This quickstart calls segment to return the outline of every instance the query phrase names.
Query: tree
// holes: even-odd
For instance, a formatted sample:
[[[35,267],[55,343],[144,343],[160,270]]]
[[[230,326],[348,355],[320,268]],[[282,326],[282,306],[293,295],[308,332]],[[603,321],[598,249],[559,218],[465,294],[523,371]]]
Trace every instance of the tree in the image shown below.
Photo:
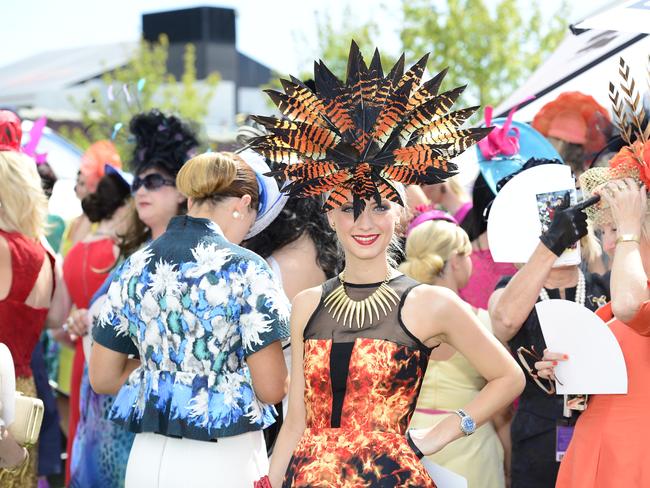
[[[431,0],[402,0],[403,26],[400,36],[407,58],[417,59],[427,52],[431,52],[429,65],[434,67],[433,72],[448,66],[447,85],[452,86],[469,84],[464,101],[483,105],[499,103],[525,79],[561,41],[567,29],[568,5],[565,1],[558,12],[548,21],[544,21],[539,2],[530,2],[525,17],[517,0],[500,0],[492,11],[483,0],[447,0],[446,8],[441,8],[438,2]]]
[[[197,85],[195,64],[196,60],[195,47],[192,43],[186,45],[184,55],[184,72],[179,83],[173,75],[167,72],[167,63],[169,44],[167,37],[162,35],[157,43],[141,42],[130,60],[125,66],[106,73],[101,78],[105,89],[94,88],[90,92],[90,96],[78,99],[71,99],[71,102],[80,113],[83,127],[61,127],[61,133],[84,149],[97,140],[112,138],[123,160],[128,161],[131,155],[132,147],[128,132],[129,119],[136,113],[156,108],[162,111],[175,114],[195,124],[199,130],[205,127],[203,123],[208,113],[208,105],[214,94],[219,78],[217,73],[210,74],[201,86]]]
[[[531,2],[524,14],[517,0],[496,0],[494,7],[489,9],[485,0],[401,0],[400,8],[401,16],[394,16],[395,29],[408,65],[412,64],[424,54],[430,52],[428,67],[433,74],[445,67],[449,67],[443,89],[467,84],[468,88],[459,104],[497,104],[523,81],[559,43],[567,30],[568,4],[565,0],[558,11],[548,20],[543,16],[539,2]],[[316,15],[317,57],[321,57],[337,76],[344,78],[350,43],[353,38],[359,45],[366,58],[370,57],[375,46],[380,46],[385,71],[391,67],[399,51],[381,47],[381,38],[388,29],[383,22],[381,32],[375,19],[356,23],[348,5],[339,25],[335,24],[329,14]],[[309,77],[314,75],[304,65]]]
[[[350,5],[346,5],[343,10],[340,24],[336,24],[328,12],[315,11],[316,37],[316,43],[317,57],[324,60],[329,69],[342,79],[345,75],[351,39],[355,40],[363,52],[371,52],[374,47],[374,43],[380,32],[377,22],[373,19],[360,23],[356,21]],[[389,65],[395,59],[382,52],[382,64]],[[314,77],[312,69],[306,77]],[[314,59],[310,59],[306,62],[311,63]]]
[[[294,44],[301,47],[301,55],[299,73],[280,73],[274,72],[268,85],[264,87],[282,91],[281,78],[288,79],[290,74],[296,76],[302,80],[309,80],[314,78],[313,64],[314,60],[322,59],[330,70],[340,78],[344,79],[347,67],[347,60],[352,38],[359,45],[362,52],[372,54],[371,50],[376,46],[376,40],[380,31],[377,22],[373,19],[363,22],[357,22],[349,4],[344,7],[339,24],[334,20],[328,10],[314,12],[316,43],[311,49],[305,46],[313,45],[303,31],[293,31]],[[381,52],[382,62],[384,66],[392,65],[396,59],[387,52]],[[273,109],[277,106],[268,98],[267,101],[268,107]]]

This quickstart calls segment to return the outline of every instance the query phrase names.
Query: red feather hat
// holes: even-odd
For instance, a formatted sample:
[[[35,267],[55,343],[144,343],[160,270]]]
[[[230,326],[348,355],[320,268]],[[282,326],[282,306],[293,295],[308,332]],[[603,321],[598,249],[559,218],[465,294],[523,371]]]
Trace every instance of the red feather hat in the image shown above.
[[[313,196],[331,192],[324,206],[325,211],[341,206],[346,201],[345,192],[352,192],[355,219],[365,208],[365,200],[383,198],[404,205],[392,182],[415,184],[438,184],[457,172],[457,166],[449,160],[458,155],[488,134],[492,128],[459,128],[480,107],[473,107],[448,112],[463,91],[464,86],[439,94],[438,90],[447,70],[444,70],[420,86],[428,54],[404,73],[404,54],[385,77],[379,55],[376,49],[368,68],[355,41],[351,44],[345,84],[340,80],[320,61],[315,63],[314,74],[316,90],[312,91],[298,79],[281,80],[285,92],[266,90],[285,118],[257,116],[253,119],[267,128],[268,134],[254,139],[249,143],[252,149],[278,165],[278,170],[271,173],[291,181],[282,190],[292,196]]]

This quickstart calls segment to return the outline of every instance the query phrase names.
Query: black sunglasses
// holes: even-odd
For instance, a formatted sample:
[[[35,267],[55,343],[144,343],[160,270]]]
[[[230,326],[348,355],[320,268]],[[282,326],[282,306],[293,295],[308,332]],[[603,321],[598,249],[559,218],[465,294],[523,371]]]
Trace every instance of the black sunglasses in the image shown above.
[[[156,190],[164,186],[175,186],[175,181],[171,179],[166,178],[160,174],[156,173],[151,173],[141,178],[138,176],[136,176],[132,184],[132,192],[135,193],[140,187],[144,186],[145,189],[150,190]]]

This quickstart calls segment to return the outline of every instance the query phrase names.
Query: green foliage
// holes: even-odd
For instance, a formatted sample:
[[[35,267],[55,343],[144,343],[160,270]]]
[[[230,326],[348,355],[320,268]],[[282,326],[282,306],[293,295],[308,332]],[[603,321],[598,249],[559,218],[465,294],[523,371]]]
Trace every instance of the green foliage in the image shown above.
[[[120,123],[123,127],[117,131],[114,142],[124,162],[129,161],[132,150],[128,132],[130,118],[137,113],[155,108],[167,113],[172,113],[194,123],[200,130],[204,125],[204,121],[208,113],[208,105],[214,94],[220,76],[216,73],[210,74],[199,87],[197,83],[196,74],[196,47],[190,43],[185,46],[184,59],[184,72],[179,83],[167,70],[167,63],[169,44],[167,37],[162,35],[157,43],[140,42],[130,61],[124,66],[102,75],[103,89],[91,89],[90,96],[70,101],[80,113],[83,127],[61,127],[62,134],[84,149],[97,140],[110,138]],[[113,94],[109,98],[109,89]]]
[[[557,46],[567,30],[568,4],[565,0],[558,11],[550,17],[542,13],[541,2],[531,1],[524,6],[520,0],[401,0],[401,19],[396,14],[393,26],[382,25],[381,32],[375,19],[362,23],[356,20],[348,4],[341,20],[337,25],[329,14],[316,14],[317,58],[322,58],[333,72],[341,78],[345,76],[347,58],[351,39],[356,41],[368,60],[375,46],[380,47],[385,70],[389,69],[400,51],[405,52],[407,67],[426,53],[431,53],[428,66],[432,74],[446,67],[450,68],[443,87],[449,89],[456,86],[469,84],[460,102],[464,104],[496,105],[522,83]],[[401,45],[392,49],[382,44],[389,26],[394,27]],[[312,78],[313,72],[309,64],[312,58],[306,58],[301,79]],[[388,4],[379,4],[377,8],[387,12]]]
[[[374,20],[359,24],[353,20],[354,16],[350,5],[346,5],[341,16],[341,23],[336,23],[328,12],[316,11],[314,15],[316,42],[315,49],[302,49],[301,69],[299,73],[289,73],[303,80],[313,79],[313,61],[319,59],[324,60],[328,68],[340,78],[344,79],[347,67],[347,61],[351,39],[355,40],[363,52],[372,55],[372,51],[376,46],[375,40],[379,34],[379,27]],[[282,74],[274,72],[270,82],[265,88],[270,88],[282,91],[279,78],[288,78],[288,74]],[[308,46],[311,45],[304,32],[293,32],[294,44],[298,46]],[[396,60],[387,53],[381,52],[383,66],[389,66]],[[269,98],[268,103],[271,108],[276,107]]]
[[[340,78],[344,79],[347,67],[347,59],[350,48],[351,39],[354,39],[362,51],[370,56],[376,46],[375,40],[380,34],[379,26],[374,19],[360,24],[354,21],[354,14],[350,5],[346,5],[342,14],[340,22],[337,26],[329,13],[325,12],[315,12],[317,49],[317,57],[324,60],[329,69]],[[393,58],[383,57],[390,53],[380,52],[382,56],[382,64],[387,65],[392,64]],[[307,76],[313,78],[313,69]],[[309,62],[316,58],[311,58]]]
[[[446,81],[448,87],[469,84],[464,97],[466,102],[496,105],[521,84],[525,79],[561,41],[567,29],[568,5],[565,1],[558,12],[549,20],[544,18],[539,2],[529,2],[525,13],[519,0],[500,0],[491,10],[484,0],[447,0],[445,8],[433,0],[402,0],[403,26],[400,36],[407,59],[416,59],[427,52],[431,52],[429,65],[436,71],[446,66],[450,69]]]

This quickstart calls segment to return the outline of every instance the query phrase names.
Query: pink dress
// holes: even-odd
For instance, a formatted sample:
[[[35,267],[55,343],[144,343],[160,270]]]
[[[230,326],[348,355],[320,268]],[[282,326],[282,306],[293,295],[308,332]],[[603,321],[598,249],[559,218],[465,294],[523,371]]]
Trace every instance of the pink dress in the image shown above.
[[[489,249],[482,249],[472,251],[471,257],[473,268],[472,274],[468,283],[459,293],[462,299],[469,303],[473,306],[482,309],[487,309],[488,301],[496,286],[502,277],[514,275],[517,270],[514,265],[507,263],[495,263]]]

